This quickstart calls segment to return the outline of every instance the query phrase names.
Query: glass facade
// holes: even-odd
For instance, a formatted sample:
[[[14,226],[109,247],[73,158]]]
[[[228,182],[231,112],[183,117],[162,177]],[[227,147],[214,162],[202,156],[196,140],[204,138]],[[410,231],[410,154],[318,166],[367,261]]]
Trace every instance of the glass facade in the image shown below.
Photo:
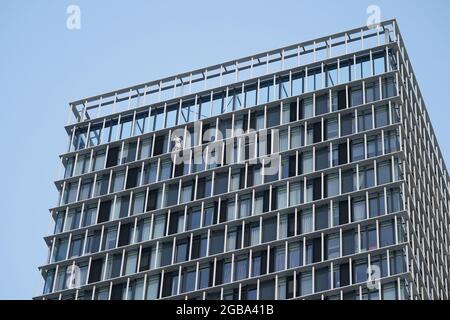
[[[48,262],[40,268],[45,282],[41,299],[325,299],[448,299],[448,278],[448,177],[395,21],[382,22],[382,29],[356,29],[332,36],[326,41],[312,41],[280,49],[279,54],[266,53],[205,70],[200,78],[198,71],[107,94],[71,104],[72,121],[67,126],[69,145],[62,157],[64,173],[56,183],[59,193],[58,204],[51,210],[54,221],[54,233],[45,237],[49,250]]]

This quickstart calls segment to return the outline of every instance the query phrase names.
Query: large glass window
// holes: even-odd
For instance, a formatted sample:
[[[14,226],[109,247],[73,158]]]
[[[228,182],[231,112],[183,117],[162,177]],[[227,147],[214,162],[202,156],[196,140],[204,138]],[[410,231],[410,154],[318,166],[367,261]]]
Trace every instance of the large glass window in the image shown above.
[[[331,174],[327,176],[327,197],[331,197],[339,194],[339,175],[337,174]]]
[[[391,162],[389,161],[384,162],[378,163],[377,168],[377,180],[379,185],[388,183],[392,181],[391,170]]]
[[[361,197],[360,197],[353,199],[353,205],[352,216],[353,214],[352,220],[353,222],[360,221],[366,219],[366,203],[365,198]]]
[[[361,167],[359,170],[359,189],[363,189],[373,187],[374,185],[374,171],[373,167]]]
[[[316,155],[315,153],[316,159],[316,168],[315,166],[316,171],[319,170],[325,169],[329,167],[329,162],[330,164],[329,157],[329,148],[327,147],[325,148],[324,148],[316,150]]]
[[[297,267],[302,265],[303,263],[302,250],[302,243],[294,242],[296,243],[290,243],[288,248],[288,267],[291,268]]]
[[[332,234],[334,235],[329,235],[327,238],[327,259],[332,259],[340,257],[340,239],[339,234]]]
[[[373,193],[369,195],[369,214],[371,218],[374,217],[381,215],[384,215],[385,211],[384,197],[384,193],[380,192],[381,193]]]
[[[328,119],[326,123],[327,123],[326,130],[326,139],[332,139],[337,137],[338,135],[338,122],[336,118],[330,118],[332,119]]]
[[[301,191],[301,183],[291,183],[289,187],[289,202],[290,206],[292,206],[300,204],[302,202]]]
[[[364,140],[358,140],[360,139],[352,141],[352,161],[356,161],[363,160],[365,157],[364,144]]]
[[[389,124],[389,120],[388,107],[386,106],[380,106],[375,109],[375,124],[377,128],[385,126]]]
[[[385,222],[380,225],[380,246],[383,247],[392,245],[395,243],[394,236],[394,232],[393,223],[391,222]]]
[[[302,210],[300,216],[301,222],[300,226],[301,226],[300,232],[302,233],[300,234],[308,233],[313,231],[313,217],[311,208],[306,210]]]

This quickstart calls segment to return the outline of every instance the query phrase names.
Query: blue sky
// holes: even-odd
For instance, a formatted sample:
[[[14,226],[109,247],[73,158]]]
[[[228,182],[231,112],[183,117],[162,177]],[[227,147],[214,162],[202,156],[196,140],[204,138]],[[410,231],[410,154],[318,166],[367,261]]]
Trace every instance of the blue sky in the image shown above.
[[[53,183],[59,172],[58,155],[65,150],[67,139],[63,127],[67,122],[67,103],[77,99],[236,58],[366,24],[366,6],[373,4],[380,6],[382,19],[397,18],[439,141],[447,162],[450,158],[449,125],[450,116],[444,101],[448,99],[448,79],[445,73],[450,73],[449,42],[450,1],[446,0],[420,1],[343,0],[339,1],[241,1],[229,0],[225,2],[207,1],[80,1],[42,1],[3,0],[0,6],[0,93],[2,105],[0,111],[2,145],[0,195],[0,299],[28,299],[40,293],[43,282],[36,268],[46,261],[47,251],[42,238],[50,229],[49,208],[55,205],[57,194]],[[66,28],[66,9],[72,3],[81,8],[81,30],[71,31]]]

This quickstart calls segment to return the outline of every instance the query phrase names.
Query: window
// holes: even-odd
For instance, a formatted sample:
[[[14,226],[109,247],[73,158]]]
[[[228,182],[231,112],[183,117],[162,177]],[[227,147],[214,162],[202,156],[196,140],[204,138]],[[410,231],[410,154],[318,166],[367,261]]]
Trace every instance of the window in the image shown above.
[[[298,148],[302,146],[303,142],[303,128],[300,126],[296,126],[298,127],[293,127],[291,130],[291,149]]]
[[[318,68],[310,70],[308,68],[307,87],[308,91],[311,91],[318,90],[322,89],[322,76],[321,69],[319,68]]]
[[[170,179],[172,175],[172,163],[170,160],[166,160],[161,163],[161,171],[159,181]]]
[[[198,283],[198,288],[201,289],[205,288],[209,286],[209,276],[210,272],[209,267],[208,265],[204,266],[200,266],[199,270]]]
[[[65,188],[64,192],[63,203],[64,204],[75,202],[76,198],[78,183],[68,183]]]
[[[282,239],[287,237],[288,235],[288,230],[289,224],[288,220],[289,220],[288,214],[284,214],[280,216],[279,227],[279,234],[278,239]]]
[[[357,106],[363,104],[363,97],[362,88],[358,86],[358,87],[351,88],[351,106]]]
[[[360,261],[355,261],[353,265],[353,283],[358,283],[365,282],[367,279],[367,262],[364,260],[358,260]]]
[[[373,55],[373,63],[374,75],[378,75],[384,73],[385,71],[385,52],[378,52]]]
[[[80,237],[74,237],[72,240],[71,244],[69,257],[72,258],[74,257],[78,257],[82,255],[83,244],[84,242],[84,237],[82,236],[78,236]]]
[[[195,284],[196,270],[194,269],[188,268],[190,269],[186,270],[182,273],[181,284],[181,292],[189,292],[195,290]]]
[[[382,142],[381,135],[376,135],[367,138],[367,151],[369,159],[371,157],[373,157],[378,156],[382,154]]]
[[[66,259],[66,257],[68,246],[68,238],[64,238],[56,240],[56,242],[53,254],[53,262],[56,262],[61,261]]]
[[[93,204],[89,205],[88,205],[84,213],[82,224],[83,227],[89,226],[95,223],[96,219],[97,211],[97,205],[91,205]]]
[[[298,95],[304,92],[304,80],[304,75],[303,73],[300,73],[292,75],[292,95]]]
[[[92,167],[92,171],[95,171],[103,169],[105,165],[106,154],[105,150],[99,150],[101,151],[96,151],[94,154]]]
[[[387,223],[382,223],[380,226],[380,247],[383,247],[392,245],[395,243],[394,238],[394,230],[392,222],[385,222]]]
[[[356,182],[356,174],[354,173],[352,169],[344,171],[341,174],[341,187],[342,193],[346,193],[351,192],[355,190]]]
[[[379,83],[377,82],[373,83],[370,83],[366,85],[366,103],[374,102],[375,101],[380,100],[380,90]]]
[[[276,239],[277,227],[276,228],[277,222],[277,221],[276,217],[272,218],[268,218],[264,220],[263,219],[262,228],[262,242],[264,243],[272,241]]]
[[[304,119],[313,117],[313,99],[311,98],[307,98],[303,100],[303,116],[302,118]]]
[[[346,136],[354,133],[354,118],[353,114],[347,114],[342,116],[341,117],[341,136]]]
[[[144,186],[146,184],[152,183],[156,181],[157,167],[157,163],[149,163],[144,166],[144,175],[143,182]]]
[[[145,198],[146,194],[145,192],[139,192],[141,193],[136,193],[134,196],[133,203],[132,212],[133,216],[135,214],[143,213],[144,211]]]
[[[165,235],[166,219],[166,215],[164,214],[157,216],[154,217],[153,234],[153,239],[161,237]]]
[[[223,252],[224,248],[224,230],[217,230],[219,231],[215,231],[211,232],[210,245],[210,250],[209,254],[211,255]]]
[[[177,243],[175,249],[175,262],[182,262],[187,260],[188,250],[188,242],[185,240],[180,240],[182,241],[177,241]]]
[[[328,139],[332,139],[338,137],[338,122],[336,118],[334,118],[326,120],[327,125],[326,126],[326,138]]]
[[[189,184],[184,184],[181,189],[181,192],[180,203],[185,203],[193,200],[193,187],[191,183],[187,183]]]
[[[331,174],[327,176],[327,197],[331,197],[339,194],[339,175],[337,174]]]
[[[254,223],[252,224],[251,224],[249,232],[250,241],[249,245],[252,246],[259,244],[260,240],[259,242],[260,232],[259,223]]]
[[[390,132],[386,132],[384,137],[385,147],[385,152],[388,153],[394,152],[399,150],[400,148],[398,134],[396,131],[388,131]]]
[[[395,283],[389,283],[391,284],[386,284],[382,286],[382,299],[385,300],[395,300],[397,299],[397,295],[396,292],[397,291]]]
[[[275,256],[274,270],[275,272],[284,270],[285,268],[285,246],[282,246],[274,248],[274,258]]]
[[[121,171],[119,172],[114,172],[112,176],[113,177],[112,180],[111,192],[116,192],[121,191],[124,189],[125,177],[125,171]]]
[[[333,235],[329,235],[327,238],[327,259],[332,259],[340,257],[340,241],[339,234],[335,234]]]
[[[376,229],[373,225],[373,227],[367,227],[362,229],[361,232],[361,249],[362,251],[373,250],[377,249],[377,240]]]
[[[135,142],[130,142],[132,143],[125,144],[123,150],[121,158],[121,164],[128,163],[134,161],[135,161],[136,157],[137,143]]]
[[[334,86],[338,84],[337,80],[338,78],[337,69],[337,65],[335,64],[331,65],[326,66],[326,87]]]
[[[260,287],[259,300],[274,300],[275,298],[275,283],[274,279],[270,280],[267,280],[260,283]]]
[[[301,191],[301,183],[293,183],[289,185],[289,202],[290,206],[294,206],[299,204],[302,202]]]
[[[388,107],[386,106],[380,106],[382,107],[377,107],[375,110],[375,124],[377,128],[385,126],[389,124]]]
[[[352,141],[352,161],[356,161],[363,160],[365,157],[364,144],[364,140],[354,140],[356,141]]]
[[[373,193],[369,195],[369,215],[371,218],[385,214],[384,195],[384,193]]]
[[[397,187],[396,189],[392,189],[388,190],[387,195],[387,209],[388,213],[397,212],[403,209],[402,201],[400,191]]]
[[[141,279],[131,280],[129,286],[128,291],[127,300],[141,300],[143,299],[144,285],[144,280],[142,277]]]
[[[234,191],[239,190],[240,184],[240,170],[234,170],[233,172],[232,170],[231,176],[230,187],[230,191]]]
[[[366,203],[365,198],[361,197],[359,197],[352,200],[353,204],[352,213],[353,214],[352,219],[353,222],[360,221],[366,219]]]
[[[358,111],[358,132],[362,132],[364,131],[371,130],[372,128],[372,114],[371,110],[364,110],[362,111]]]
[[[136,272],[137,260],[138,252],[136,251],[129,251],[131,252],[127,252],[126,256],[125,273],[127,275],[131,274]]]
[[[313,231],[313,221],[312,210],[310,209],[306,209],[308,210],[302,210],[300,214],[301,222],[300,221],[301,229],[301,234],[308,233]]]
[[[279,133],[279,149],[280,151],[284,151],[288,150],[288,131],[286,130],[281,130]]]
[[[269,128],[277,126],[280,124],[280,106],[276,106],[269,109],[267,111],[267,128]]]
[[[312,152],[306,152],[302,154],[302,172],[303,174],[312,172],[313,170],[313,157]]]
[[[316,155],[315,153],[316,159],[316,165],[315,169],[318,170],[320,170],[325,169],[329,167],[329,148],[327,147],[322,149],[316,150]]]
[[[137,225],[136,236],[135,242],[139,242],[146,241],[150,239],[150,233],[151,219],[149,218],[141,220],[140,220]]]
[[[395,96],[396,95],[396,91],[395,80],[391,77],[389,78],[387,78],[383,79],[383,99],[384,99]]]
[[[108,228],[106,232],[106,236],[103,245],[104,250],[108,250],[116,247],[117,235],[117,227],[110,227],[112,228]]]
[[[289,76],[285,76],[283,77],[279,77],[276,82],[277,86],[277,90],[278,96],[277,94],[277,99],[282,99],[286,98],[290,96],[290,87]]]
[[[76,208],[78,209],[70,209],[67,215],[67,218],[65,224],[64,231],[71,230],[78,228],[79,228],[81,217],[81,208]]]
[[[112,119],[114,120],[107,121],[105,125],[105,129],[102,136],[102,143],[105,143],[115,141],[117,138],[117,129],[118,123],[117,119]]]
[[[302,244],[300,243],[290,243],[288,249],[288,267],[291,268],[297,267],[302,265],[303,264],[302,249]]]
[[[201,213],[201,208],[199,207],[195,207],[189,210],[188,219],[188,230],[196,229],[200,227]]]
[[[120,134],[120,139],[126,139],[130,137],[131,137],[132,119],[133,121],[132,117],[127,117],[120,120],[121,123],[120,124],[121,129]]]
[[[363,189],[373,187],[374,185],[374,169],[371,167],[361,167],[359,171],[359,189]]]
[[[392,181],[391,172],[391,165],[390,161],[388,161],[384,162],[378,163],[377,168],[377,179],[378,185],[380,185],[388,183]]]
[[[300,281],[299,286],[300,296],[307,295],[312,293],[312,274],[309,272],[305,273],[302,273],[299,278]]]
[[[246,217],[251,215],[251,201],[250,196],[241,196],[241,198],[239,202],[239,218]]]
[[[148,122],[148,112],[144,112],[136,115],[136,118],[134,126],[134,130],[133,134],[134,136],[141,135],[147,132],[148,130],[147,126],[146,125]]]
[[[330,276],[329,267],[324,267],[326,268],[316,269],[315,274],[315,292],[319,292],[327,290],[330,288]]]
[[[145,159],[150,158],[150,157],[152,154],[152,144],[153,140],[151,138],[149,139],[142,140],[142,141],[139,146],[139,156],[138,154],[139,159]]]
[[[322,207],[317,207],[315,211],[315,231],[328,228],[330,226],[329,219],[329,210],[328,206],[320,206]]]
[[[146,300],[153,300],[158,298],[159,294],[159,275],[155,275],[148,278],[147,283],[146,296]]]
[[[287,189],[284,185],[283,187],[278,187],[277,190],[277,209],[283,209],[287,207]]]
[[[290,104],[286,103],[282,105],[282,123],[285,124],[291,122],[291,115]],[[293,107],[295,111],[296,105],[297,104],[293,104]],[[297,119],[293,119],[292,121],[296,120]]]
[[[235,269],[234,273],[235,275],[234,280],[236,281],[244,279],[248,277],[248,259],[246,255],[242,255],[244,256],[238,256],[235,261]]]
[[[328,99],[329,101],[328,95],[322,95],[318,97],[316,97],[316,111],[315,115],[317,116],[318,115],[324,114],[328,112]]]
[[[229,259],[225,260],[223,264],[222,279],[222,283],[227,283],[231,282],[232,263],[228,260]]]
[[[256,93],[257,89],[255,84],[251,85],[249,85],[244,88],[244,103],[246,108],[256,105]]]

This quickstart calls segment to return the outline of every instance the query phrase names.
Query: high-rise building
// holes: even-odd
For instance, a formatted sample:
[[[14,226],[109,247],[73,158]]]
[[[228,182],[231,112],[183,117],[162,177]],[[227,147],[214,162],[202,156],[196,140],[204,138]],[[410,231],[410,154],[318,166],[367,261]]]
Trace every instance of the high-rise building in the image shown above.
[[[37,299],[334,299],[449,299],[449,176],[396,21],[388,20],[373,28],[362,27],[80,100],[70,104],[71,117],[67,126],[68,148],[61,157],[65,172],[56,183],[60,197],[56,206],[50,210],[54,221],[54,233],[45,237],[49,252],[48,261],[40,268],[45,282],[43,292]]]

